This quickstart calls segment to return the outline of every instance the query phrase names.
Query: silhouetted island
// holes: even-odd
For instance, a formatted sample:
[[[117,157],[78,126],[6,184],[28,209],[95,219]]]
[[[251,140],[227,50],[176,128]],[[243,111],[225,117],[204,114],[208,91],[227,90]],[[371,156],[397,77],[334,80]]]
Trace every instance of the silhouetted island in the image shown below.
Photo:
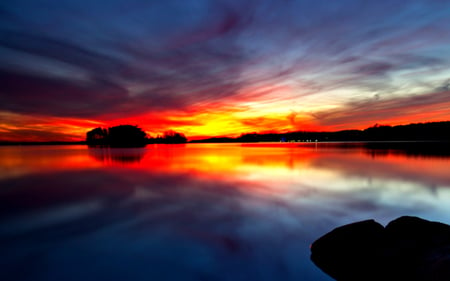
[[[429,221],[416,217],[405,216],[392,221],[385,227],[373,220],[368,220],[354,223],[339,227],[321,237],[311,245],[311,260],[326,273],[335,279],[344,281],[361,280],[377,281],[381,280],[394,281],[402,280],[415,281],[450,281],[450,226],[442,223]]]
[[[118,125],[120,126],[111,127],[107,129],[102,128],[98,127],[86,133],[86,143],[91,146],[107,145],[113,147],[144,147],[147,143],[147,135],[142,129],[137,126],[129,125]]]
[[[183,134],[171,130],[164,132],[164,134],[155,138],[149,137],[140,127],[133,125],[119,125],[107,129],[99,127],[87,132],[86,137],[86,143],[90,146],[99,146],[122,147],[143,147],[149,144],[155,143],[168,144],[173,144],[186,143],[187,139]]]

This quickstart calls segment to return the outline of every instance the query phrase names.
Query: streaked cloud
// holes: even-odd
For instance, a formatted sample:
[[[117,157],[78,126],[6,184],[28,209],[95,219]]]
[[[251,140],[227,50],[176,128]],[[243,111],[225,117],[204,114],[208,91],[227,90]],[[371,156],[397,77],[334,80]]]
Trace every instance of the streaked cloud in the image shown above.
[[[172,124],[178,129],[193,135],[204,135],[207,130],[213,135],[272,130],[345,128],[362,127],[385,122],[407,123],[411,120],[424,121],[450,118],[441,108],[446,105],[445,90],[434,90],[450,78],[450,4],[445,1],[378,1],[374,2],[347,0],[337,2],[301,0],[279,1],[213,1],[201,0],[179,1],[98,1],[87,3],[72,0],[56,1],[45,0],[37,1],[18,0],[0,3],[0,111],[17,114],[28,120],[27,116],[46,116],[50,118],[69,118],[107,123],[118,123],[133,120],[150,130]],[[20,128],[22,123],[17,120],[6,120],[7,126]],[[203,117],[209,114],[221,121],[214,125]],[[365,106],[375,107],[370,113],[360,117]],[[216,126],[238,126],[220,129]],[[428,100],[418,104],[416,100]],[[431,114],[422,114],[421,109]],[[62,133],[72,135],[74,131]]]

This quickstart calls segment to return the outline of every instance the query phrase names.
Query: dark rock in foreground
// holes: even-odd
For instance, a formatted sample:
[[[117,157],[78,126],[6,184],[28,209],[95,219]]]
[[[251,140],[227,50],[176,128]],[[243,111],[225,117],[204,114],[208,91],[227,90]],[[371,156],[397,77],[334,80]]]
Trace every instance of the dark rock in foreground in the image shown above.
[[[373,220],[362,221],[350,224],[337,228],[318,239],[311,246],[311,260],[326,273],[337,280],[377,280],[450,281],[450,226],[442,223],[429,221],[415,217],[408,217],[404,216],[392,221],[385,227]]]

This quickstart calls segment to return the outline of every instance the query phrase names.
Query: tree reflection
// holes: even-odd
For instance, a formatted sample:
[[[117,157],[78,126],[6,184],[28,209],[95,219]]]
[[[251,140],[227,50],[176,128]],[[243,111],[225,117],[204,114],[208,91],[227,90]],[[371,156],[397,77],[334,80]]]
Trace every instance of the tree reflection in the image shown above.
[[[139,163],[143,158],[146,152],[145,148],[123,149],[119,148],[101,147],[90,147],[88,151],[90,156],[96,160],[106,163],[119,163],[126,164]]]
[[[366,152],[373,156],[403,155],[415,157],[429,157],[448,158],[450,155],[450,143],[445,141],[441,142],[437,141],[435,142],[371,142],[365,143]]]

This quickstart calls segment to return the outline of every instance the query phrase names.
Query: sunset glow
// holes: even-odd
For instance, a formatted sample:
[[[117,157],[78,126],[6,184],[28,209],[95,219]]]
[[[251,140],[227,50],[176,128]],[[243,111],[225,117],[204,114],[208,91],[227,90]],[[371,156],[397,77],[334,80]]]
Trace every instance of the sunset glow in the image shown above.
[[[365,1],[347,0],[335,2],[298,0],[280,3],[276,1],[134,1],[97,1],[90,3],[69,0],[61,1],[2,1],[0,9],[0,141],[84,141],[86,131],[99,126],[107,127],[122,124],[137,124],[153,137],[169,129],[183,133],[191,140],[215,136],[235,136],[251,132],[326,131],[368,128],[376,123],[393,125],[450,120],[450,3],[443,1]]]

